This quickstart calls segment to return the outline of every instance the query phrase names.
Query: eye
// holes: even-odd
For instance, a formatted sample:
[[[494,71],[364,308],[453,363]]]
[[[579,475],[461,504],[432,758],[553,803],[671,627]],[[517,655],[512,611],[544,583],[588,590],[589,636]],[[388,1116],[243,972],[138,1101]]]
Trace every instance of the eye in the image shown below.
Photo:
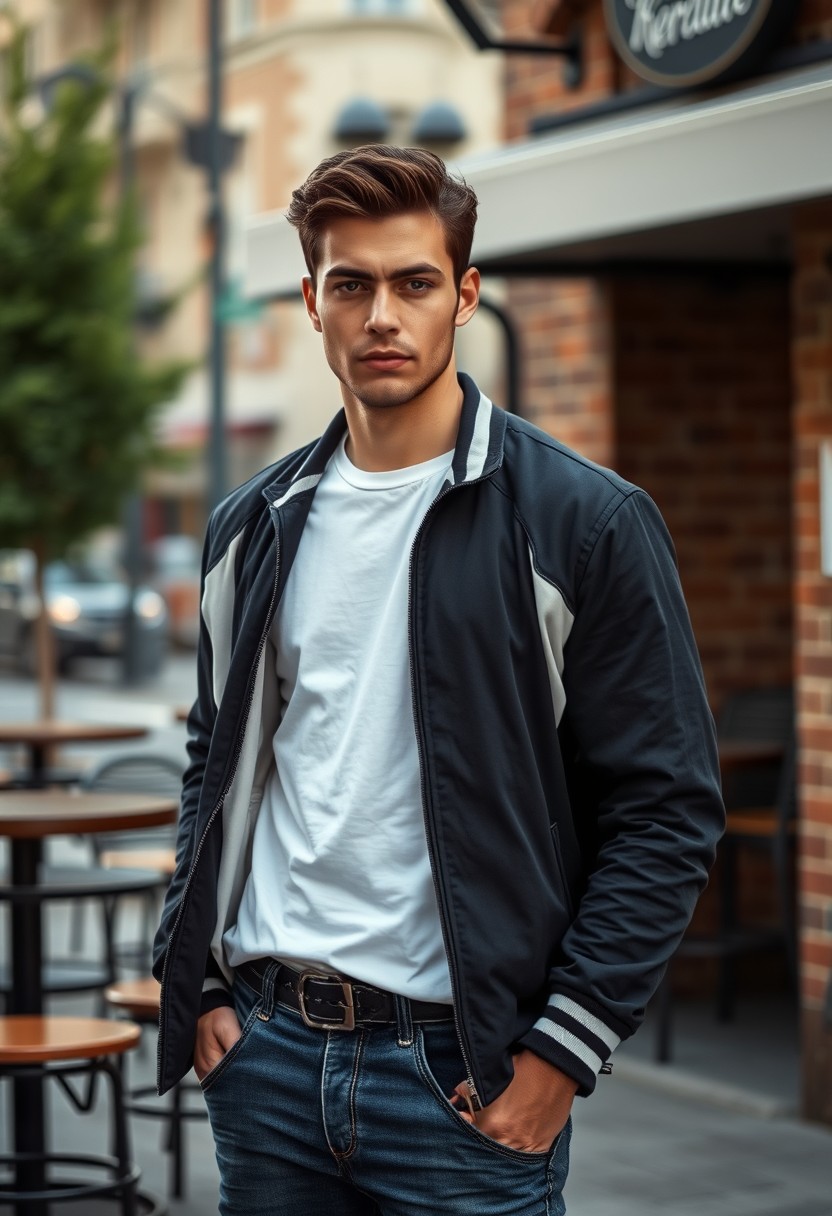
[[[412,291],[421,294],[431,288],[432,284],[426,280],[416,279],[412,279],[407,282],[407,287]]]
[[[355,294],[362,286],[360,282],[355,280],[351,280],[336,285],[335,291],[345,294]]]

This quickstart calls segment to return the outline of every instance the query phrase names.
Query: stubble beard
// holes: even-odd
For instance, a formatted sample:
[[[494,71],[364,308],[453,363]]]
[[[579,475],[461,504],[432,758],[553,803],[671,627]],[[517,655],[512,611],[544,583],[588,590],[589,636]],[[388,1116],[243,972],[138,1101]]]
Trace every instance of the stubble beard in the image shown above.
[[[428,391],[447,369],[452,359],[454,346],[454,336],[452,333],[446,346],[432,361],[425,375],[418,382],[397,383],[391,374],[389,381],[382,380],[373,385],[355,383],[342,369],[330,362],[331,370],[357,401],[368,410],[382,410],[404,406]]]

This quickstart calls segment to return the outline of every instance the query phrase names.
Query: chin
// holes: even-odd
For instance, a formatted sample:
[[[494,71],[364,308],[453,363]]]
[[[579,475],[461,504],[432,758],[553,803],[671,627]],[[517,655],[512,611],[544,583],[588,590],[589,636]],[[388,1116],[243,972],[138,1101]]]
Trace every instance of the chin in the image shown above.
[[[410,403],[418,394],[407,391],[402,391],[397,394],[388,390],[387,392],[369,393],[354,393],[358,400],[368,409],[386,409],[404,406]]]
[[[358,384],[348,385],[351,392],[362,405],[369,409],[384,409],[407,405],[423,391],[423,386],[400,383],[388,383],[370,386]]]

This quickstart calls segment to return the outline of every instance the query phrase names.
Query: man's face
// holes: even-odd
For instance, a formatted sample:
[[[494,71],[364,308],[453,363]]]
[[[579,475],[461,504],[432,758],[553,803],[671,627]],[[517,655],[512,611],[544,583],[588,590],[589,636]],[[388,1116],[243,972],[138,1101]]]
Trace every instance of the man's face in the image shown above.
[[[476,308],[479,278],[475,269],[467,270],[458,292],[442,226],[429,212],[409,212],[382,219],[345,218],[332,221],[320,240],[315,288],[308,278],[303,283],[305,302],[314,327],[322,333],[325,354],[330,368],[351,395],[369,409],[404,405],[423,394],[441,375],[452,361],[455,328],[466,323]]]

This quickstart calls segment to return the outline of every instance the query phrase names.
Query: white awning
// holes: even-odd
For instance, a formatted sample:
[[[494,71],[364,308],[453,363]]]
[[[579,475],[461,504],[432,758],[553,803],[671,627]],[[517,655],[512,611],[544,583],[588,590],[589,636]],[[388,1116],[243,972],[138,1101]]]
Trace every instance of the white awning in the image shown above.
[[[590,268],[613,261],[719,260],[788,261],[789,206],[795,202],[832,195],[832,65],[824,64],[695,101],[688,95],[646,108],[569,126],[562,131],[474,156],[459,166],[481,200],[473,261],[489,270],[508,273],[521,268]],[[305,270],[296,235],[280,213],[256,219],[247,235],[246,295],[258,297],[293,294]]]
[[[570,129],[469,160],[460,167],[481,199],[474,260],[489,264],[546,254],[564,262],[622,258],[769,258],[778,253],[779,237],[789,229],[781,209],[797,201],[832,195],[832,64],[821,69],[771,80],[702,101],[678,98],[657,106]],[[749,222],[749,213],[759,213],[760,223]]]

